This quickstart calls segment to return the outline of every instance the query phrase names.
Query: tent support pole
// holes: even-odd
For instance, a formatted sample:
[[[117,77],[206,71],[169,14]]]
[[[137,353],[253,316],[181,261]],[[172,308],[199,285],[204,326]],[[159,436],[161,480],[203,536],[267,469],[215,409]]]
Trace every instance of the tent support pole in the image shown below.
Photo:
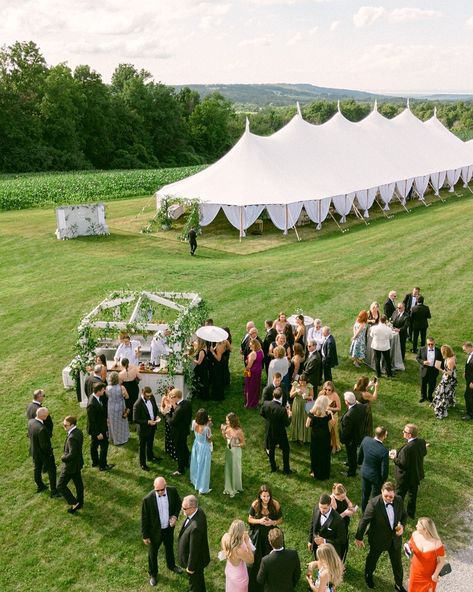
[[[332,212],[329,211],[329,214],[331,218],[332,218],[339,230],[343,233],[347,232],[346,231],[346,229],[343,229],[338,222],[332,213]]]
[[[294,229],[298,242],[301,242],[301,239],[299,235],[297,230],[296,225],[288,208],[286,204],[286,212],[289,217],[292,224],[292,228]]]
[[[242,206],[240,206],[240,225],[239,240],[240,244],[242,242],[243,224],[243,213]]]
[[[352,207],[355,214],[358,218],[364,222],[366,226],[370,224],[369,223],[364,217],[354,203],[353,203]]]
[[[381,204],[379,203],[378,199],[374,199],[381,210],[384,216],[388,219],[390,219],[394,217],[393,215],[388,215]]]
[[[396,197],[400,203],[401,205],[407,213],[410,213],[410,211],[403,202],[402,199],[402,198],[396,191],[395,193]]]
[[[429,204],[426,203],[424,196],[421,196],[419,192],[415,186],[414,184],[413,186],[414,190],[417,195],[419,199],[419,201],[421,201],[425,207],[429,207]]]
[[[473,195],[473,191],[467,183],[467,188]]]
[[[439,189],[439,193],[437,196],[435,188],[433,186],[429,180],[429,184],[432,189],[434,193],[434,197],[438,197],[442,203],[446,203],[446,199],[445,201],[440,195],[440,187]]]

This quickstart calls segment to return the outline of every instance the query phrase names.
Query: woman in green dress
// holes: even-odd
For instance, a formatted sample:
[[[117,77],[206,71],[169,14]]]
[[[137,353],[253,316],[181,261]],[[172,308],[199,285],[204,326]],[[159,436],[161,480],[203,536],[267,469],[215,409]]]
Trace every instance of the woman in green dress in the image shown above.
[[[226,416],[226,423],[221,425],[222,434],[226,441],[225,458],[225,478],[224,493],[232,497],[237,493],[242,491],[242,467],[241,462],[242,452],[242,448],[245,444],[244,434],[236,414],[232,412]]]
[[[311,384],[306,381],[305,377],[301,375],[298,380],[293,382],[290,394],[292,401],[292,417],[290,433],[290,440],[300,443],[311,442],[311,429],[306,427],[306,422],[307,416],[306,405],[311,407],[313,399],[313,388]]]

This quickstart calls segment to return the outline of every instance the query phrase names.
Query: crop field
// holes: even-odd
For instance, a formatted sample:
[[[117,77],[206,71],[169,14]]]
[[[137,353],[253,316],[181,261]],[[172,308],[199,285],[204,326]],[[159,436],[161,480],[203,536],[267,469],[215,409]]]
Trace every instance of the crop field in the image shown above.
[[[0,210],[15,210],[57,205],[85,203],[95,201],[107,201],[142,195],[149,195],[164,185],[177,181],[201,170],[204,166],[193,166],[174,168],[142,170],[138,169],[130,170],[101,171],[83,171],[63,173],[50,173],[7,175],[0,176]]]
[[[231,327],[234,349],[231,358],[231,384],[224,401],[206,403],[215,425],[210,494],[199,498],[208,518],[211,562],[205,573],[209,592],[224,591],[224,565],[216,559],[221,537],[235,517],[247,520],[249,508],[261,483],[270,483],[282,507],[287,547],[298,549],[303,567],[311,559],[306,547],[311,510],[321,492],[330,491],[333,482],[344,481],[353,502],[360,503],[360,478],[343,478],[345,451],[333,456],[331,479],[320,483],[310,478],[309,445],[291,444],[291,476],[271,472],[263,447],[264,425],[258,411],[243,408],[243,367],[238,351],[246,321],[252,318],[262,333],[264,318],[275,318],[281,309],[290,315],[298,309],[329,324],[336,339],[340,363],[332,372],[338,393],[351,389],[360,372],[372,377],[372,369],[356,369],[347,356],[355,315],[374,300],[384,303],[389,289],[396,289],[400,297],[419,284],[432,313],[429,332],[441,343],[451,344],[458,358],[457,406],[445,421],[435,421],[432,409],[419,403],[419,375],[414,353],[407,351],[405,372],[396,373],[393,379],[380,378],[380,397],[373,405],[374,424],[388,427],[388,448],[400,448],[404,424],[411,421],[419,425],[421,435],[430,443],[418,499],[418,516],[433,516],[448,553],[471,540],[469,525],[464,523],[462,512],[470,504],[473,484],[471,453],[473,422],[463,422],[464,362],[460,344],[473,338],[471,306],[471,221],[473,217],[473,195],[466,189],[457,196],[446,192],[429,207],[417,207],[409,214],[400,211],[393,219],[373,218],[369,226],[349,222],[350,232],[340,233],[332,220],[319,232],[304,226],[299,243],[293,232],[285,237],[265,223],[263,236],[249,236],[240,243],[237,232],[223,218],[203,230],[196,256],[191,258],[187,244],[177,240],[177,231],[144,234],[139,231],[145,221],[130,222],[150,198],[116,200],[106,206],[110,235],[59,241],[54,235],[56,221],[53,207],[0,212],[0,324],[4,338],[0,340],[0,447],[4,454],[0,472],[0,519],[0,592],[115,592],[148,590],[147,561],[140,530],[141,499],[151,490],[154,473],[144,473],[139,467],[137,434],[133,431],[127,444],[109,449],[109,462],[117,464],[111,472],[101,474],[91,466],[88,435],[84,442],[85,507],[76,516],[69,516],[63,499],[50,499],[46,493],[36,495],[26,433],[25,409],[33,390],[42,386],[54,422],[53,443],[57,463],[64,443],[63,418],[70,413],[77,414],[79,427],[86,432],[85,410],[78,407],[74,391],[64,391],[60,372],[73,358],[79,320],[111,292],[120,288],[199,292],[206,302],[216,325]],[[238,413],[248,441],[243,453],[243,492],[231,499],[223,495],[225,443],[217,428],[230,410]],[[344,582],[336,592],[358,592],[365,589],[363,570],[367,551],[356,549],[352,543],[360,515],[355,516],[350,526],[350,545]],[[154,451],[164,459],[152,468],[177,487],[182,496],[193,492],[188,477],[174,478],[175,463],[163,453],[163,427],[159,427]],[[183,578],[167,571],[161,549],[159,591],[178,592],[186,589]],[[387,556],[381,557],[375,576],[376,590],[393,590],[393,577]],[[410,536],[416,522],[409,519],[406,536]],[[303,592],[308,588],[302,580],[295,590]],[[403,558],[406,585],[409,563]],[[194,412],[203,403],[193,402]]]

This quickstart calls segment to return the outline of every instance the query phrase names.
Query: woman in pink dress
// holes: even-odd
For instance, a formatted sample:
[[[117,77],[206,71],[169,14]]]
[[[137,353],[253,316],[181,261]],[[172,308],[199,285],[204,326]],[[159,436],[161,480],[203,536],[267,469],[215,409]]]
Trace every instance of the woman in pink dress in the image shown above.
[[[252,339],[250,342],[250,353],[248,356],[245,369],[245,408],[256,408],[259,402],[261,385],[261,377],[264,357],[260,342],[256,339]]]
[[[234,520],[231,525],[229,531],[223,535],[221,542],[222,551],[219,552],[219,560],[226,560],[225,577],[226,575],[225,588],[225,592],[248,592],[248,587],[249,579],[247,565],[251,565],[254,559],[253,546],[242,520]]]
[[[408,543],[412,556],[409,580],[409,592],[435,592],[439,577],[439,573],[445,563],[445,550],[432,519],[426,517],[422,517],[417,521],[416,529],[413,533]]]

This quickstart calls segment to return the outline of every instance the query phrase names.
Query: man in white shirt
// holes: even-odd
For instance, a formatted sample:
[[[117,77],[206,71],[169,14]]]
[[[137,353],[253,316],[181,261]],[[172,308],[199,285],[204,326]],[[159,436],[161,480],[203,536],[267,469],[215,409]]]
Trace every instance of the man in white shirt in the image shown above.
[[[130,364],[135,365],[135,366],[139,364],[139,359],[141,352],[141,343],[137,340],[131,340],[129,335],[123,335],[121,338],[121,342],[116,351],[114,358],[115,362],[121,362],[122,358],[127,358]]]
[[[370,334],[372,339],[371,343],[371,347],[375,354],[377,378],[381,378],[381,356],[383,356],[386,369],[386,373],[388,377],[392,377],[391,356],[391,344],[392,330],[386,324],[387,319],[385,314],[380,317],[380,323],[371,327]]]

